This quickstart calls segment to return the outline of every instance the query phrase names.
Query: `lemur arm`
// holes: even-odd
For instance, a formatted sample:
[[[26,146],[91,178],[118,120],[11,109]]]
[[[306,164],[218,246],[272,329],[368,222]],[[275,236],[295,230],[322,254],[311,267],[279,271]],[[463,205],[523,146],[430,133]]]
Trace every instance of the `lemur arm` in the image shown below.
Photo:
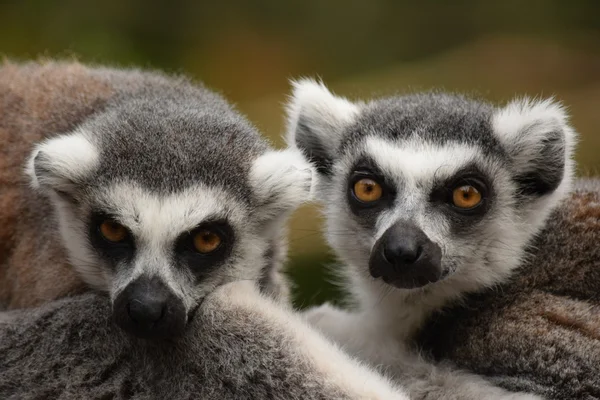
[[[302,317],[291,310],[281,306],[263,296],[258,296],[256,290],[252,284],[248,282],[226,285],[216,300],[220,303],[212,310],[219,313],[226,312],[236,313],[243,312],[246,316],[261,325],[267,325],[276,331],[266,333],[273,335],[275,340],[283,340],[289,344],[288,353],[294,357],[298,357],[299,364],[308,363],[314,374],[320,375],[323,380],[340,389],[352,398],[363,399],[409,399],[405,393],[397,388],[378,372],[340,349],[338,345],[330,341],[304,321]],[[311,374],[306,370],[307,376]]]
[[[409,399],[406,395],[377,372],[353,359],[306,324],[300,316],[259,293],[252,282],[238,282],[224,285],[206,298],[191,320],[184,335],[177,340],[162,342],[136,339],[125,334],[111,322],[110,304],[104,296],[87,294],[50,303],[36,309],[0,313],[0,398],[130,398],[265,399]]]
[[[352,354],[378,368],[393,379],[407,391],[411,399],[416,400],[434,399],[439,400],[539,400],[543,397],[526,393],[512,393],[492,384],[480,376],[460,370],[448,364],[434,364],[408,348],[401,340],[389,334],[386,329],[380,329],[377,323],[371,323],[368,315],[360,312],[348,311],[326,304],[305,311],[304,316],[309,322]]]

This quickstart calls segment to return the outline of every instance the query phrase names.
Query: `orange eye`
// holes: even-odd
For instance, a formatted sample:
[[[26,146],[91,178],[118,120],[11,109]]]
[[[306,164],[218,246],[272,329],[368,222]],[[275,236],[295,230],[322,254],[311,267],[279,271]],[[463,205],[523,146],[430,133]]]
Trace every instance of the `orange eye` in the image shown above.
[[[100,232],[105,239],[111,242],[115,242],[115,243],[123,241],[128,235],[127,229],[123,226],[112,220],[104,220],[100,226]]]
[[[199,232],[195,235],[193,239],[195,248],[198,252],[206,254],[215,251],[220,245],[222,240],[220,236],[213,232],[208,230],[204,230]]]
[[[383,191],[381,185],[375,181],[371,179],[367,178],[363,178],[358,181],[354,184],[353,190],[356,198],[363,202],[367,203],[376,201],[380,199]]]
[[[465,185],[454,189],[453,194],[453,204],[457,207],[464,209],[469,209],[474,207],[481,203],[482,197],[481,193],[474,187],[469,185]]]

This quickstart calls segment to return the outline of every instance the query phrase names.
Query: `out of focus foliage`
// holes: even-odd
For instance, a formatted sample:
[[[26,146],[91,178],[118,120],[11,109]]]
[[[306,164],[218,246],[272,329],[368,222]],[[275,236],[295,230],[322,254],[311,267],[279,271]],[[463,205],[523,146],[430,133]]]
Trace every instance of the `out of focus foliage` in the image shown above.
[[[516,95],[555,96],[569,107],[575,126],[582,136],[578,154],[581,174],[596,173],[600,165],[600,111],[600,2],[594,0],[580,1],[546,0],[515,1],[289,0],[231,1],[165,0],[64,0],[0,0],[0,53],[15,60],[45,57],[76,57],[83,61],[119,65],[134,65],[190,74],[222,92],[277,144],[283,125],[283,109],[289,78],[301,76],[320,76],[338,93],[354,98],[436,88],[470,93],[501,103]],[[306,305],[331,296],[331,286],[322,284],[320,266],[327,258],[316,209],[307,206],[296,215],[292,228],[292,274],[300,284],[300,303]]]

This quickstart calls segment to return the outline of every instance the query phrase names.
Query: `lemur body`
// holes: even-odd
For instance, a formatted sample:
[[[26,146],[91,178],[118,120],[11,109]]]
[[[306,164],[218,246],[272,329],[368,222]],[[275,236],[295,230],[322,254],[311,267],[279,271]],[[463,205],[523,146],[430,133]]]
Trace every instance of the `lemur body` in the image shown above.
[[[289,144],[301,150],[320,172],[321,181],[315,195],[324,203],[327,239],[344,265],[341,272],[357,302],[356,310],[347,311],[326,304],[307,313],[308,320],[351,352],[396,376],[415,398],[461,399],[530,398],[528,394],[510,394],[473,375],[459,372],[448,366],[430,364],[410,348],[412,338],[434,312],[461,299],[465,294],[506,282],[524,258],[527,246],[544,225],[549,214],[569,191],[573,169],[571,157],[575,139],[562,108],[551,101],[515,101],[502,108],[459,96],[437,93],[402,96],[362,103],[354,103],[333,95],[321,84],[307,80],[297,83],[289,107]]]
[[[155,341],[141,340],[125,334],[112,323],[110,306],[102,296],[89,293],[45,304],[35,309],[0,312],[0,393],[1,399],[60,398],[168,399],[251,399],[298,400],[303,399],[393,400],[409,400],[407,396],[379,373],[357,362],[305,323],[300,316],[259,292],[251,282],[239,281],[222,285],[206,297],[185,332],[175,341]]]
[[[116,319],[124,329],[141,336],[168,336],[180,334],[201,300],[219,285],[236,280],[260,281],[266,291],[276,296],[285,294],[285,285],[278,285],[277,264],[285,252],[284,225],[287,214],[308,197],[312,180],[311,166],[297,153],[273,151],[259,133],[220,96],[187,80],[149,72],[85,67],[77,63],[52,63],[18,65],[6,63],[0,68],[0,164],[1,201],[0,216],[0,301],[7,308],[26,307],[81,291],[86,285],[109,293]]]

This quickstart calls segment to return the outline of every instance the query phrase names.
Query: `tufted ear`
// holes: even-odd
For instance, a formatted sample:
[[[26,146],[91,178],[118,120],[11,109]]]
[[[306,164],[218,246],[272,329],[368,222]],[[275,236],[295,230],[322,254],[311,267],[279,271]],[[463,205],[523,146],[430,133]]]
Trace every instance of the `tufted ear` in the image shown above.
[[[97,165],[99,157],[97,149],[80,133],[63,135],[41,142],[32,152],[26,167],[26,172],[30,179],[30,183],[34,188],[49,189],[61,194],[71,195],[76,184],[94,169]]]
[[[525,99],[514,101],[495,112],[493,119],[493,128],[512,160],[515,179],[520,188],[522,194],[532,196],[541,196],[556,192],[560,187],[563,192],[568,192],[574,171],[574,163],[572,159],[577,136],[575,132],[568,123],[568,117],[563,107],[552,100],[535,101]]]
[[[326,175],[330,173],[332,161],[342,138],[344,126],[352,122],[359,111],[359,106],[344,98],[333,95],[322,83],[308,79],[301,80],[292,82],[293,90],[287,106],[287,141],[289,146],[297,147],[310,161],[316,165],[318,172]]]
[[[316,183],[316,170],[302,155],[297,149],[287,149],[280,151],[269,151],[255,160],[250,173],[250,182],[258,202],[257,211],[263,220],[271,219],[292,211],[305,202],[309,201],[312,197]]]

